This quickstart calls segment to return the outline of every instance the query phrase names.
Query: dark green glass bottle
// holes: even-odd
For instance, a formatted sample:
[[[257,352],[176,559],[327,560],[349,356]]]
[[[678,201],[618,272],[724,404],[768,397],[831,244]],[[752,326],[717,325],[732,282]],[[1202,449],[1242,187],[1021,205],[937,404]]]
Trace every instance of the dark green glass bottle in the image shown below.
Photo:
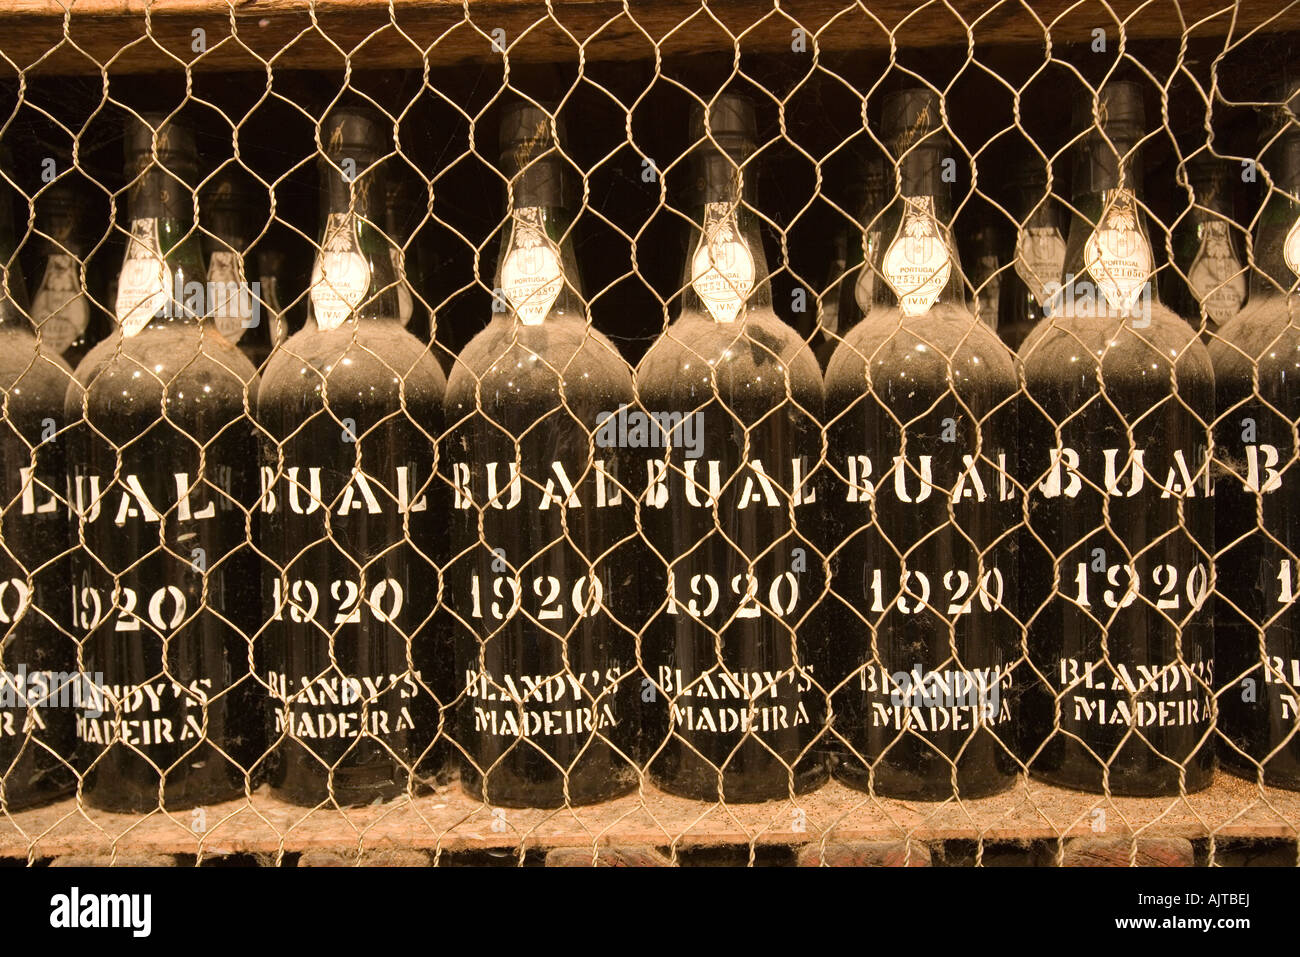
[[[813,352],[773,311],[769,274],[755,211],[756,121],[752,103],[742,97],[722,93],[708,108],[693,112],[689,246],[681,288],[681,311],[636,368],[641,408],[657,423],[639,504],[643,532],[654,554],[639,575],[648,607],[658,609],[641,642],[642,660],[659,706],[646,720],[651,780],[671,793],[708,801],[757,802],[809,791],[823,783],[827,689],[820,684],[826,636],[810,616],[825,586],[824,564],[814,545],[820,505],[814,472],[821,455],[822,380]]]
[[[880,218],[883,241],[870,265],[877,277],[871,309],[837,349],[826,372],[828,457],[833,477],[827,500],[829,546],[835,548],[830,592],[824,600],[834,637],[828,681],[834,688],[834,726],[841,753],[834,774],[853,787],[888,796],[928,800],[989,795],[1012,785],[1017,768],[1013,756],[1016,706],[1010,671],[1018,655],[1021,631],[1015,620],[1016,566],[1010,533],[1019,522],[1020,499],[1010,473],[1016,437],[1012,398],[1018,389],[1012,355],[988,325],[976,318],[968,303],[966,282],[950,229],[953,208],[942,165],[953,154],[936,95],[914,88],[885,98],[881,135],[899,161],[901,190]]]
[[[457,726],[462,786],[469,795],[493,805],[546,807],[594,803],[626,792],[637,786],[642,681],[636,662],[637,579],[640,569],[632,477],[627,449],[601,438],[604,419],[624,413],[634,400],[630,370],[611,342],[591,325],[582,293],[573,242],[565,169],[548,113],[521,103],[507,108],[501,123],[501,166],[509,182],[509,204],[495,280],[495,315],[458,356],[450,378],[446,403],[449,429],[442,465],[454,491],[451,525],[452,555],[444,597],[455,619],[457,677],[462,698]]]
[[[831,267],[828,277],[830,287],[823,297],[823,312],[819,328],[812,339],[811,345],[823,370],[846,333],[860,320],[873,299],[875,272],[869,267],[863,268],[878,251],[881,241],[879,217],[885,206],[885,179],[883,165],[877,160],[864,161],[862,169],[855,171],[848,203],[857,220],[853,223],[843,223],[835,232]]]
[[[77,717],[85,799],[95,807],[130,812],[211,804],[245,793],[263,740],[250,661],[258,626],[258,561],[250,535],[258,496],[256,472],[257,436],[249,414],[257,393],[257,375],[248,360],[210,325],[199,239],[193,224],[192,184],[197,180],[197,161],[192,133],[176,121],[152,114],[130,122],[125,140],[131,234],[116,293],[117,330],[87,354],[67,391],[65,415],[73,423],[67,459],[74,535],[82,544],[74,553],[73,601],[84,666],[104,692]]]
[[[1003,261],[1001,231],[995,223],[985,221],[980,223],[970,235],[968,245],[971,255],[969,270],[969,278],[974,294],[973,300],[975,317],[991,328],[996,329],[1001,286],[1009,270],[1001,269]]]
[[[1064,286],[1020,349],[1026,398],[1021,404],[1021,464],[1030,534],[1021,536],[1022,608],[1028,627],[1028,661],[1034,675],[1025,694],[1023,748],[1034,774],[1056,785],[1120,795],[1155,796],[1194,791],[1209,785],[1213,771],[1214,643],[1209,600],[1214,533],[1208,454],[1215,384],[1207,351],[1187,321],[1160,304],[1155,296],[1154,259],[1141,202],[1142,184],[1137,145],[1147,131],[1141,87],[1114,80],[1075,101],[1073,128],[1085,134],[1077,145]]]
[[[384,231],[390,242],[390,256],[393,269],[398,281],[395,290],[398,301],[399,318],[404,327],[423,343],[430,339],[430,315],[424,297],[428,292],[423,276],[423,244],[413,241],[412,223],[423,217],[423,207],[413,207],[410,203],[411,188],[399,169],[386,184],[384,210]]]
[[[380,159],[388,150],[380,116],[366,108],[336,107],[323,123],[321,234],[309,292],[309,322],[271,355],[257,404],[259,419],[269,433],[262,460],[262,547],[269,560],[261,588],[267,626],[259,642],[259,676],[271,690],[269,783],[276,794],[299,805],[361,805],[406,793],[425,766],[436,763],[436,734],[450,670],[445,638],[434,623],[446,517],[444,485],[434,477],[435,441],[441,430],[445,377],[424,346],[400,325],[389,245],[376,223],[384,194]]]
[[[200,215],[206,254],[205,264],[211,302],[212,324],[221,335],[241,349],[256,369],[262,370],[272,350],[272,324],[255,289],[249,281],[249,209],[253,194],[236,167],[227,166],[213,177],[201,197]]]
[[[1300,96],[1288,108],[1266,116],[1265,151],[1260,161],[1272,185],[1256,226],[1248,304],[1220,328],[1209,349],[1214,363],[1219,416],[1215,429],[1216,540],[1222,549],[1216,561],[1216,636],[1220,665],[1220,757],[1233,772],[1274,786],[1300,790],[1300,735],[1296,735],[1300,680],[1300,641],[1297,637],[1296,593],[1300,585],[1300,502],[1295,493],[1297,443],[1294,437],[1300,410],[1295,378],[1300,367],[1300,300],[1297,296],[1297,277],[1300,273],[1300,127],[1295,118]]]
[[[281,285],[285,271],[285,259],[283,253],[276,249],[260,249],[257,256],[257,262],[259,293],[259,305],[263,322],[267,322],[269,327],[270,348],[272,351],[289,338],[289,329],[286,309],[281,300]]]
[[[4,417],[0,424],[0,482],[3,486],[0,512],[0,620],[0,791],[0,803],[8,812],[46,801],[70,791],[74,785],[75,699],[85,690],[76,677],[77,646],[67,626],[68,535],[63,490],[66,486],[63,400],[72,372],[49,342],[39,347],[28,315],[24,280],[15,257],[12,212],[13,195],[7,184],[0,183],[0,395],[4,403]],[[0,165],[9,168],[7,151],[2,151]]]

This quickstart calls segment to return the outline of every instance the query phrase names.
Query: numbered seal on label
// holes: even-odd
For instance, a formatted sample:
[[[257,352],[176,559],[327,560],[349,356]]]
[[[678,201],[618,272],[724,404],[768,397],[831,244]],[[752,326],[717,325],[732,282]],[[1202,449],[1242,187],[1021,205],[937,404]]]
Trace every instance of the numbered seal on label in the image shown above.
[[[736,220],[735,206],[727,203],[707,203],[705,211],[705,218],[701,240],[692,258],[692,287],[714,319],[720,322],[733,322],[752,291],[756,272],[754,258]]]

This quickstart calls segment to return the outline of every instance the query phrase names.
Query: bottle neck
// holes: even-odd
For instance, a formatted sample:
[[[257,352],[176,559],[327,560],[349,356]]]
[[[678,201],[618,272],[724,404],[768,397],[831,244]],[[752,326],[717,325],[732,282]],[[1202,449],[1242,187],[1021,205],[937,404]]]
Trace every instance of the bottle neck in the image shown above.
[[[1088,319],[1130,318],[1142,323],[1149,320],[1150,306],[1158,301],[1154,273],[1154,256],[1141,200],[1141,169],[1136,150],[1137,135],[1112,131],[1110,142],[1099,136],[1090,137],[1076,156],[1072,205],[1074,209],[1067,240],[1063,284],[1050,306],[1051,314]]]
[[[1016,203],[1015,210],[1021,229],[1062,229],[1060,204],[1052,197],[1047,195],[1046,180],[1032,180],[1016,186]]]
[[[384,231],[393,245],[400,247],[404,244],[407,238],[398,205],[391,203],[386,203],[384,213]]]
[[[1136,150],[1137,136],[1124,132],[1110,132],[1110,141],[1099,135],[1090,136],[1077,153],[1074,165],[1073,194],[1075,199],[1098,196],[1115,189],[1124,187],[1139,195],[1142,190],[1142,173]]]
[[[114,312],[125,336],[133,336],[150,324],[159,322],[197,324],[207,316],[208,304],[205,271],[193,227],[192,191],[177,177],[153,163],[139,176],[130,192],[128,203],[130,226],[122,272],[119,278]]]
[[[1226,178],[1221,171],[1194,170],[1188,178],[1194,197],[1194,205],[1192,209],[1192,219],[1197,223],[1231,218],[1231,207]]]
[[[509,212],[504,228],[494,281],[494,312],[505,312],[524,325],[538,325],[548,320],[585,316],[586,312],[572,234],[572,219],[565,202],[564,169],[559,156],[549,155],[533,161],[511,179],[507,193]]]
[[[1288,241],[1293,229],[1300,230],[1300,131],[1286,135],[1272,147],[1264,161],[1274,187],[1260,216],[1253,243],[1254,268],[1251,273],[1250,294],[1252,299],[1286,295],[1295,289],[1300,262],[1288,262]],[[1295,239],[1290,245],[1300,251],[1300,231]]]
[[[217,250],[225,251],[227,248],[241,254],[246,247],[247,239],[242,223],[243,217],[237,210],[223,207],[214,207],[208,211],[206,222],[209,232],[219,241],[215,244]]]
[[[904,196],[933,196],[936,213],[948,219],[951,215],[950,187],[943,181],[943,162],[951,156],[951,150],[933,140],[929,142],[918,143],[907,151],[898,164],[898,180],[900,193]]]
[[[321,165],[326,185],[322,194],[322,219],[349,213],[372,220],[373,196],[382,195],[382,183],[378,183],[380,172],[373,168],[374,157],[363,154],[349,154],[331,155],[331,163]]]
[[[81,259],[85,248],[81,240],[80,218],[79,211],[74,207],[61,202],[43,204],[38,207],[37,220],[37,228],[44,236],[41,241],[45,249],[45,255],[66,254]]]
[[[343,153],[330,155],[331,162],[322,168],[326,182],[322,195],[322,218],[320,246],[314,261],[309,297],[312,316],[319,330],[331,330],[349,322],[397,321],[399,314],[396,277],[387,239],[372,218],[375,197],[383,195],[382,173],[375,165],[375,156],[360,153]],[[345,177],[343,170],[355,170],[355,176]]]
[[[702,315],[722,324],[742,321],[752,309],[771,308],[771,288],[758,217],[754,211],[756,190],[754,180],[756,167],[751,163],[740,169],[741,156],[729,157],[714,149],[702,149],[692,160],[694,179],[689,201],[694,226],[689,233],[687,255],[682,280],[682,314]]]
[[[132,220],[155,219],[161,223],[165,221],[188,230],[193,221],[193,198],[191,189],[169,172],[153,164],[138,178],[129,193],[128,200],[129,215]]]
[[[872,264],[876,274],[873,292],[873,305],[900,310],[905,316],[922,316],[938,303],[968,307],[966,286],[957,249],[950,230],[952,211],[950,189],[943,177],[945,160],[950,159],[951,151],[938,137],[912,146],[898,163],[898,195],[893,199],[881,221],[881,243]]]
[[[269,319],[269,332],[272,345],[277,345],[287,338],[287,327],[283,317],[284,311],[279,294],[279,275],[282,269],[282,264],[278,259],[264,258],[259,260],[259,291],[262,309]]]

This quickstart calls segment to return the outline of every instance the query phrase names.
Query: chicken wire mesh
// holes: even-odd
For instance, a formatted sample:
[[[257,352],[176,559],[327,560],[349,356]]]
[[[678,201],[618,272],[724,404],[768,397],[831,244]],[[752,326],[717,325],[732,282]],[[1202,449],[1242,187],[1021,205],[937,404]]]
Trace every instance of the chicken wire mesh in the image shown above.
[[[493,853],[518,862],[549,848],[667,862],[721,844],[752,864],[772,847],[805,847],[818,862],[847,841],[893,842],[906,863],[967,841],[977,864],[991,841],[1038,841],[1043,861],[1067,862],[1073,840],[1115,838],[1125,861],[1159,858],[1146,839],[1193,839],[1211,864],[1232,838],[1297,839],[1299,655],[1289,630],[1297,580],[1287,478],[1300,442],[1289,377],[1300,202],[1300,131],[1291,106],[1293,5],[1247,15],[1238,6],[1074,4],[1048,18],[1022,3],[921,4],[890,20],[863,3],[801,16],[797,6],[675,7],[668,23],[629,4],[592,12],[554,3],[519,25],[493,4],[469,4],[444,23],[384,9],[368,34],[316,3],[274,49],[249,39],[259,22],[218,3],[203,27],[122,14],[93,42],[72,11],[51,38],[0,40],[4,64],[4,409],[0,838],[9,856],[251,853],[277,863],[296,853]]]

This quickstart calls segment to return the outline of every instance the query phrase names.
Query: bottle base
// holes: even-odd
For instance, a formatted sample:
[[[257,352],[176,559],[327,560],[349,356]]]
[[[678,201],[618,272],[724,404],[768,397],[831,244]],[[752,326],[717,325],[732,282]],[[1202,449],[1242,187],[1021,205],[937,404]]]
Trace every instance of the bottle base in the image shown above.
[[[1112,774],[1109,783],[1109,794],[1114,797],[1151,798],[1175,797],[1205,790],[1212,782],[1214,772],[1210,769],[1203,773],[1189,773],[1182,787],[1176,779],[1152,781],[1121,774]],[[1031,768],[1030,775],[1033,779],[1049,785],[1086,793],[1103,794],[1107,793],[1100,774],[1072,775],[1067,773],[1043,771]]]
[[[792,781],[787,777],[754,785],[739,786],[724,779],[720,789],[716,775],[706,780],[701,775],[690,778],[662,776],[651,772],[648,779],[659,789],[673,796],[714,803],[743,804],[754,804],[787,799],[793,794],[802,795],[817,790],[829,779],[829,770],[821,763],[812,768],[795,773]]]
[[[375,804],[383,804],[408,794],[407,785],[395,782],[384,786],[370,787],[340,787],[336,784],[332,790],[323,782],[319,786],[305,787],[270,787],[270,794],[278,800],[297,806],[313,808],[321,806],[347,808],[360,807]],[[410,792],[416,797],[431,791],[428,786],[418,783]]]
[[[1242,779],[1257,785],[1261,777],[1259,765],[1243,760],[1234,752],[1232,757],[1220,754],[1220,768],[1235,777]],[[1300,769],[1280,773],[1275,768],[1266,765],[1263,770],[1263,782],[1265,786],[1285,790],[1300,791]]]
[[[106,795],[90,789],[83,789],[81,798],[88,807],[105,812],[141,815],[160,810],[171,812],[186,811],[199,807],[204,807],[245,798],[246,794],[242,786],[237,789],[214,790],[197,793],[178,793],[164,792],[164,796],[160,801],[156,791]]]
[[[976,800],[1001,794],[1013,788],[1019,779],[1017,774],[958,775],[958,789],[953,789],[950,777],[938,780],[897,773],[895,769],[877,767],[873,781],[866,766],[842,761],[832,772],[834,778],[852,789],[884,798],[938,802],[952,799],[965,800]]]
[[[491,807],[549,809],[597,804],[624,796],[635,790],[640,776],[634,768],[619,770],[609,769],[605,775],[598,778],[589,771],[585,771],[580,782],[570,776],[567,800],[563,780],[528,781],[515,778],[503,781],[493,773],[485,785],[482,775],[462,768],[460,774],[461,789],[466,796]]]
[[[75,782],[69,782],[57,787],[48,789],[19,791],[15,789],[10,789],[4,794],[3,809],[8,812],[15,812],[33,809],[65,799],[75,793]]]

